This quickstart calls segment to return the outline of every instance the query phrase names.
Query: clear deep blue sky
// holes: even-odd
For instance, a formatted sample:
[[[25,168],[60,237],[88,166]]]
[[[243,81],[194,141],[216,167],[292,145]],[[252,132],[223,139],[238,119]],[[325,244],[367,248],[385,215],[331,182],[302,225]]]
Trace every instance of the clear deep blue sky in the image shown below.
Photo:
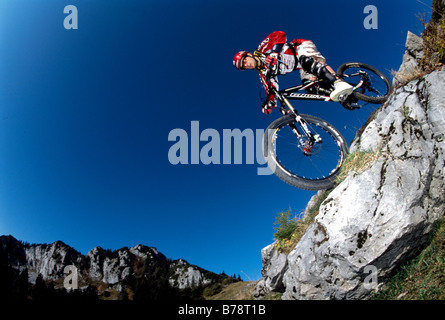
[[[314,192],[307,192],[289,186],[274,176],[257,176],[258,164],[205,164],[171,165],[167,154],[174,141],[168,141],[169,132],[177,128],[185,130],[191,139],[191,121],[199,121],[200,131],[209,128],[221,133],[221,151],[223,129],[264,129],[279,116],[277,110],[269,116],[261,114],[259,78],[255,71],[238,72],[232,65],[232,58],[237,50],[253,50],[271,31],[282,30],[288,34],[288,39],[301,38],[313,40],[334,70],[343,62],[356,60],[374,65],[388,75],[401,65],[407,30],[420,34],[422,27],[415,14],[425,12],[429,16],[432,9],[418,1],[347,0],[339,1],[234,1],[58,0],[0,0],[0,232],[31,243],[49,243],[62,240],[84,254],[96,246],[112,249],[143,244],[156,247],[170,259],[182,258],[211,271],[240,274],[245,281],[261,278],[261,249],[273,241],[273,224],[277,213],[291,209],[294,214],[301,212]],[[322,117],[337,127],[349,142],[374,109],[372,105],[351,113],[335,103],[301,102],[296,105],[299,111]],[[366,30],[363,25],[365,5],[374,4],[378,10],[378,30]],[[63,25],[65,5],[75,5],[78,10],[78,30],[66,30]],[[283,87],[300,81],[296,73],[279,78]]]

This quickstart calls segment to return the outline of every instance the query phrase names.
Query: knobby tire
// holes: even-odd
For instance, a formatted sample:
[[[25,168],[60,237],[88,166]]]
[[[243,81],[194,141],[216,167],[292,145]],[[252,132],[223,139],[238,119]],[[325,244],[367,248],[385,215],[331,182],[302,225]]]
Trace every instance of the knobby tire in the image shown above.
[[[347,63],[341,64],[337,70],[337,74],[347,82],[355,86],[359,82],[355,83],[350,83],[351,78],[345,77],[345,71],[351,68],[355,68],[365,70],[370,74],[375,77],[375,80],[381,83],[382,94],[378,96],[373,96],[369,91],[365,93],[364,92],[354,91],[353,94],[357,99],[370,103],[375,104],[380,104],[386,101],[390,94],[392,90],[392,86],[391,82],[382,72],[370,65],[364,63],[354,62],[349,62]]]
[[[311,128],[315,128],[316,133],[322,133],[328,140],[332,139],[331,144],[338,148],[338,153],[333,158],[338,157],[338,159],[331,159],[333,162],[337,161],[333,167],[329,169],[330,171],[328,175],[315,178],[310,178],[303,175],[294,173],[281,163],[279,156],[277,157],[276,139],[280,130],[293,123],[297,124],[294,116],[287,115],[277,119],[268,126],[263,138],[263,153],[269,167],[275,175],[285,182],[292,186],[302,189],[309,190],[317,190],[328,189],[332,187],[336,184],[336,178],[339,173],[342,164],[349,151],[347,144],[341,133],[336,130],[333,126],[322,119],[311,115],[305,115],[299,114]],[[295,146],[293,152],[297,153],[300,152],[300,155],[295,155],[301,157],[302,161],[311,161],[310,157],[301,156],[304,153]],[[317,145],[320,151],[327,152],[322,150],[324,143],[329,144],[329,140]],[[298,144],[298,138],[294,136],[296,142],[291,142],[296,145]],[[291,130],[290,128],[285,130]]]

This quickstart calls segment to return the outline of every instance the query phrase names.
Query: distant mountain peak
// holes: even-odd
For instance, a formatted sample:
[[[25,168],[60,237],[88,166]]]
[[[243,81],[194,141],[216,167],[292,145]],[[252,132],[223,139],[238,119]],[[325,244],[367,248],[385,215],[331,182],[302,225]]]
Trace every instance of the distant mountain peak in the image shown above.
[[[25,274],[31,286],[36,286],[39,278],[46,282],[53,283],[55,288],[63,288],[63,281],[67,276],[64,272],[66,266],[74,266],[78,272],[79,286],[85,288],[93,286],[100,298],[112,299],[133,298],[137,299],[145,297],[158,299],[170,297],[177,298],[181,296],[181,290],[208,286],[229,278],[229,282],[238,281],[225,275],[219,275],[188,263],[182,259],[172,261],[168,259],[154,247],[138,244],[130,248],[124,247],[113,251],[104,249],[98,246],[90,250],[87,254],[83,255],[62,241],[56,241],[50,244],[26,244],[10,236],[0,236],[0,257],[1,267],[9,271],[2,276],[11,275],[18,278]]]

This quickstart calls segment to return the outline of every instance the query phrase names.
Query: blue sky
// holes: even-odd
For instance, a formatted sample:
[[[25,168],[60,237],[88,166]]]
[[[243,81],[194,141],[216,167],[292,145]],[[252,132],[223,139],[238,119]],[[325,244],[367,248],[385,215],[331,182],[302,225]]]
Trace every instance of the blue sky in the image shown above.
[[[239,50],[253,50],[271,31],[282,30],[288,34],[288,39],[301,38],[313,40],[334,70],[343,62],[360,61],[373,65],[389,75],[401,65],[407,30],[420,34],[422,27],[415,14],[425,12],[429,17],[431,9],[419,1],[358,1],[354,0],[306,2],[302,1],[176,1],[48,0],[40,2],[28,0],[0,0],[0,232],[31,243],[48,243],[61,240],[85,254],[95,246],[112,249],[143,244],[156,247],[170,259],[182,258],[211,271],[240,274],[245,281],[261,278],[261,249],[273,241],[273,224],[277,213],[290,209],[297,215],[314,193],[290,187],[274,176],[257,176],[258,164],[205,164],[171,165],[167,153],[174,143],[168,140],[169,132],[179,128],[191,134],[191,121],[199,121],[200,130],[214,129],[222,135],[223,129],[264,129],[279,116],[277,110],[269,116],[261,114],[259,77],[254,71],[239,72],[232,65],[232,57]],[[336,103],[300,102],[294,104],[300,112],[322,117],[336,126],[349,142],[374,109],[371,104],[359,111],[349,112]],[[363,27],[364,7],[370,3],[378,8],[378,30],[368,30]],[[75,5],[78,10],[78,30],[66,30],[63,25],[65,5]],[[296,73],[279,78],[282,87],[298,83],[300,76]]]

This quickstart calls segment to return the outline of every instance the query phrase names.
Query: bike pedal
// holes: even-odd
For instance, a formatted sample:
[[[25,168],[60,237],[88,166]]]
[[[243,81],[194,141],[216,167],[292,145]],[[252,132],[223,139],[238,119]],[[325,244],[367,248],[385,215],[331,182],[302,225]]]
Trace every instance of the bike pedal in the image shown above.
[[[338,98],[339,102],[343,104],[343,103],[347,102],[346,101],[349,96],[350,95],[344,94],[342,96],[341,94]]]
[[[362,106],[358,104],[354,103],[342,103],[343,107],[349,110],[351,110],[360,109]]]

